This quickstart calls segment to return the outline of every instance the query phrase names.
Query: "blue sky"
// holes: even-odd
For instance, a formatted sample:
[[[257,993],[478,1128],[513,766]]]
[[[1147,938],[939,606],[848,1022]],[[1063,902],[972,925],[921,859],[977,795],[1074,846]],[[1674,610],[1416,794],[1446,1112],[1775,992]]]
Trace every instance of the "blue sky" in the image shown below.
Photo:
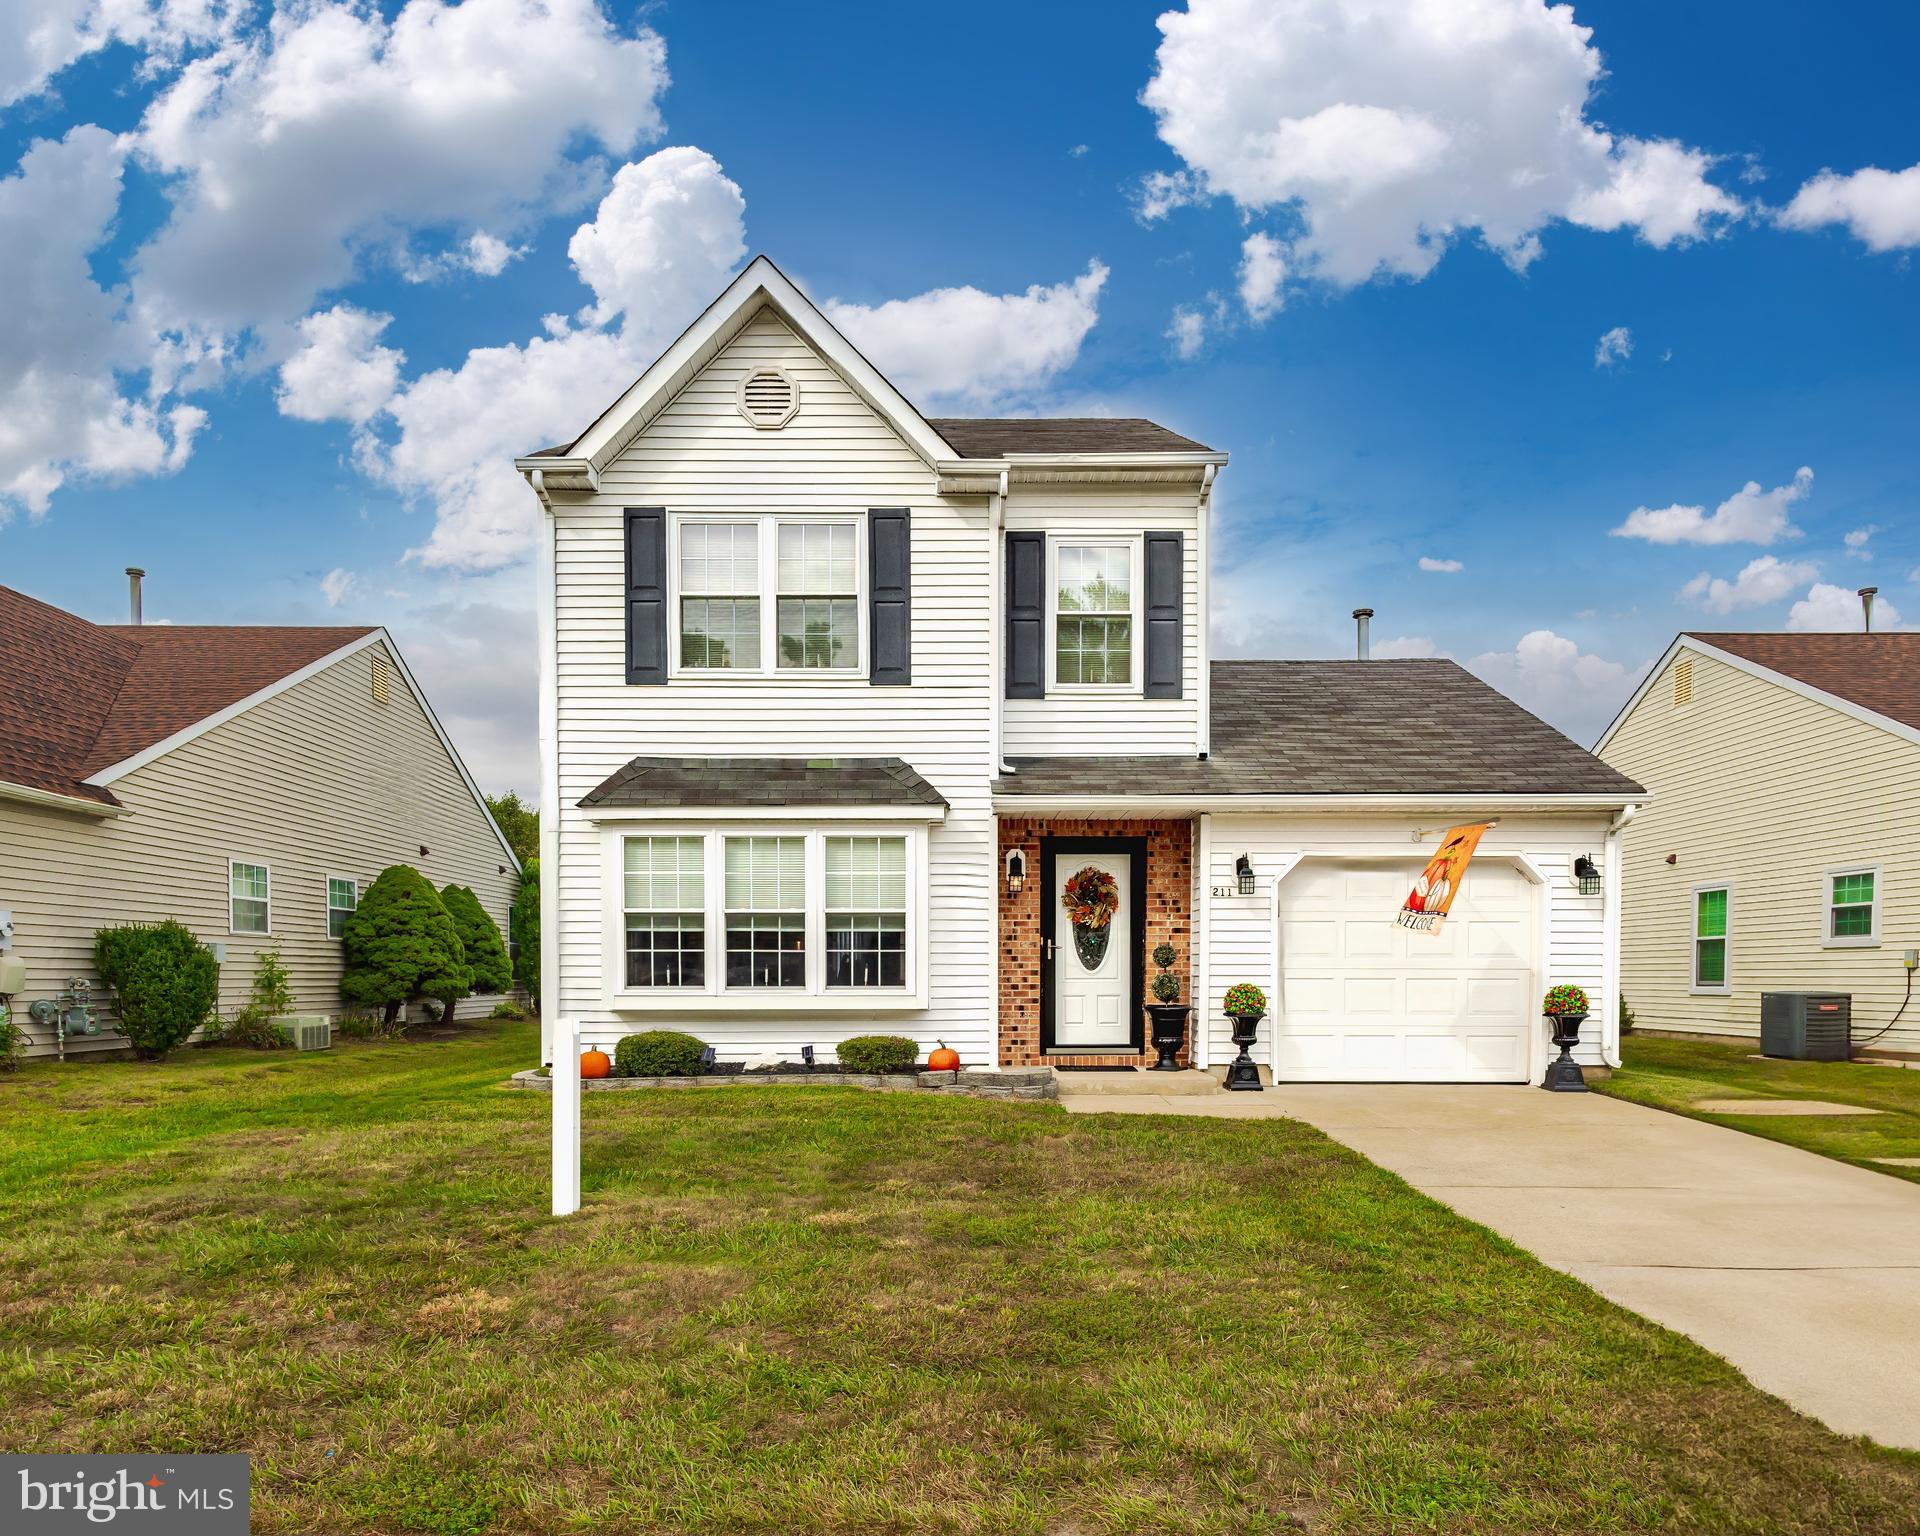
[[[1194,0],[1157,27],[1164,5],[975,5],[965,14],[885,5],[601,7],[582,0],[249,10],[210,0],[29,0],[26,27],[0,42],[0,282],[15,298],[0,340],[0,581],[102,621],[121,616],[127,563],[148,568],[148,614],[181,622],[388,622],[485,783],[532,788],[531,499],[506,469],[512,454],[571,433],[756,250],[772,255],[930,412],[1146,414],[1233,453],[1219,490],[1215,637],[1223,655],[1345,655],[1359,603],[1389,651],[1456,656],[1586,741],[1677,629],[1850,625],[1856,586],[1877,583],[1884,618],[1920,619],[1915,528],[1920,124],[1910,109],[1920,17],[1908,10],[1618,3],[1565,15],[1519,0],[1370,5],[1382,34],[1335,0]]]

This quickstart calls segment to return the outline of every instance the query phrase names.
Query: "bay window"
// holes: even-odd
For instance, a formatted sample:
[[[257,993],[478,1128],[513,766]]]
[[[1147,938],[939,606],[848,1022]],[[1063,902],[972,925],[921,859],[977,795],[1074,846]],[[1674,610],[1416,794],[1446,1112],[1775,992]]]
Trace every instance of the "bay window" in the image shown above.
[[[859,676],[865,660],[865,517],[798,515],[717,516],[689,514],[673,518],[674,668],[679,674],[772,674],[802,671]]]
[[[827,986],[846,988],[897,987],[905,985],[906,891],[906,839],[896,836],[829,837],[825,839]]]
[[[706,978],[705,953],[704,844],[697,837],[638,837],[626,839],[622,877],[625,936],[625,978],[627,987],[704,987]]]
[[[730,988],[806,987],[806,839],[787,836],[725,837],[725,880],[726,985]]]

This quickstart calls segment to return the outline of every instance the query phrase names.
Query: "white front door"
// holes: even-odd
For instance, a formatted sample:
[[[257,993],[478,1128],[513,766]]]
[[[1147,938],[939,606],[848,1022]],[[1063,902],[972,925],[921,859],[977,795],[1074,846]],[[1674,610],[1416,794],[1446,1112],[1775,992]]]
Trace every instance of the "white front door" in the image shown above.
[[[1111,1048],[1131,1052],[1132,907],[1131,860],[1125,851],[1063,854],[1056,856],[1051,900],[1054,904],[1054,952],[1050,962],[1054,1004],[1053,1042],[1056,1048]],[[1119,902],[1103,935],[1088,932],[1077,936],[1061,901],[1068,881],[1087,868],[1102,870],[1114,879]]]
[[[1410,931],[1393,922],[1420,864],[1308,859],[1280,887],[1281,998],[1273,1026],[1273,1071],[1277,1080],[1312,1081],[1517,1082],[1529,1076],[1529,1045],[1535,1028],[1535,889],[1516,868],[1501,859],[1473,860],[1447,919],[1438,933]]]

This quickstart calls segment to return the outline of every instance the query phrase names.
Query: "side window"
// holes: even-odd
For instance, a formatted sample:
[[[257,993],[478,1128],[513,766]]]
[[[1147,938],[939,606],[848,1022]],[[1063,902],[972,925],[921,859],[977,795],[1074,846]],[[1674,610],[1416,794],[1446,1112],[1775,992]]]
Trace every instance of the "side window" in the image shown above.
[[[229,867],[230,889],[230,931],[236,934],[269,934],[271,930],[270,915],[270,873],[268,865],[230,860]]]
[[[1134,547],[1127,542],[1057,545],[1055,557],[1054,606],[1054,683],[1061,687],[1089,686],[1131,687],[1135,681]]]
[[[343,939],[347,919],[358,906],[358,883],[356,878],[329,876],[327,880],[327,931],[330,939]]]
[[[1724,991],[1729,987],[1728,944],[1730,933],[1730,889],[1725,886],[1699,888],[1694,894],[1694,917],[1692,986],[1695,991]]]
[[[1829,945],[1866,947],[1879,943],[1879,872],[1877,868],[1831,871],[1827,877],[1825,940]]]

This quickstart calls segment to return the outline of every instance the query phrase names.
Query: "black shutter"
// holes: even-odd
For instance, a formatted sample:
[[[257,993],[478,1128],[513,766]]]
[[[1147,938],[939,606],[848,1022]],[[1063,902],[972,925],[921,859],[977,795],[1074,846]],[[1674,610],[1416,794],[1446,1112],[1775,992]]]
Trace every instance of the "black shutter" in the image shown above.
[[[905,508],[878,508],[869,510],[870,684],[878,686],[905,686],[911,682],[910,583],[910,511]]]
[[[1037,532],[1009,532],[1005,537],[1006,584],[1005,689],[1006,698],[1043,698],[1045,694],[1045,536]]]
[[[1176,532],[1147,532],[1144,537],[1145,590],[1145,662],[1144,697],[1180,699],[1183,680],[1183,616],[1184,554],[1182,533]]]
[[[666,511],[662,508],[626,508],[625,525],[626,679],[629,684],[659,685],[667,681]]]

